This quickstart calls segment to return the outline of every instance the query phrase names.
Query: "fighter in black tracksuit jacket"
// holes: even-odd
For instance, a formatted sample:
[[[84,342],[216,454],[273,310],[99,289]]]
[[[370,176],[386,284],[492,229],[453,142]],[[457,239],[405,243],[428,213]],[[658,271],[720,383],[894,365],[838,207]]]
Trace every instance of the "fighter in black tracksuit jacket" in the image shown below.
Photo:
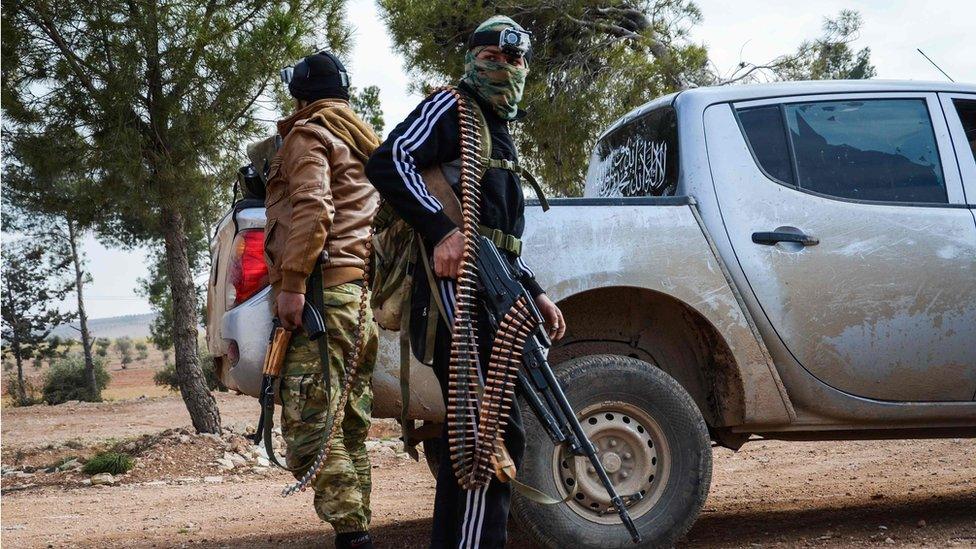
[[[460,157],[457,99],[450,92],[442,91],[432,95],[419,104],[404,122],[399,124],[374,153],[366,167],[367,176],[383,197],[424,239],[429,251],[456,227],[443,211],[440,203],[427,189],[419,173],[429,167],[452,162]],[[504,547],[511,486],[494,480],[482,490],[461,491],[448,460],[446,427],[441,439],[442,459],[437,481],[432,547],[477,546]],[[520,238],[524,228],[524,198],[519,176],[510,170],[489,168],[482,179],[481,224]],[[479,102],[490,130],[493,158],[517,161],[517,153],[506,121],[497,116],[492,108],[463,82],[457,87]],[[423,331],[426,327],[430,292],[423,266],[417,263],[411,314],[411,338],[416,350],[423,342]],[[450,351],[450,327],[442,318],[436,335],[433,364],[445,398]],[[517,468],[521,467],[525,441],[519,410],[514,407],[505,434],[505,442]],[[535,297],[543,292],[530,268],[519,258],[503,252],[518,272],[525,288]],[[438,286],[449,316],[448,323],[453,320],[454,280],[438,279]],[[483,317],[479,319],[479,338],[482,368],[486,365],[492,336]]]

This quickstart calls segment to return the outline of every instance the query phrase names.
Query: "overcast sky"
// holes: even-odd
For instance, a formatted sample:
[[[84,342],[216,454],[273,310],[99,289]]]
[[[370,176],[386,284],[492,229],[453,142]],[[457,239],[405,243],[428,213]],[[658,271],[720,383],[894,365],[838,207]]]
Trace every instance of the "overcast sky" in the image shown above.
[[[747,0],[697,0],[705,21],[693,30],[692,39],[707,46],[712,59],[723,73],[734,67],[739,60],[761,62],[794,50],[803,39],[819,36],[823,16],[835,15],[842,9],[856,9],[863,15],[864,25],[857,47],[870,46],[879,79],[941,80],[945,78],[915,50],[921,48],[957,81],[976,83],[976,49],[970,36],[976,16],[976,3],[969,0],[925,2],[902,0],[791,1]],[[408,82],[401,59],[393,52],[392,45],[372,0],[350,1],[348,16],[356,31],[356,45],[349,68],[354,86],[379,85],[387,130],[391,128],[409,112],[420,98],[407,93]],[[96,318],[150,312],[149,304],[135,293],[136,279],[147,275],[147,254],[145,250],[128,251],[108,250],[89,237],[84,244],[93,281],[86,296],[89,317]]]

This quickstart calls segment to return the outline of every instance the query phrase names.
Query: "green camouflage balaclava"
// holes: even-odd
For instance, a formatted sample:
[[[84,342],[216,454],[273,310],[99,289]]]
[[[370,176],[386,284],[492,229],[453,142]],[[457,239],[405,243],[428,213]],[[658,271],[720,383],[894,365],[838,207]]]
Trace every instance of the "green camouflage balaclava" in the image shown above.
[[[516,67],[508,63],[477,59],[476,56],[488,46],[477,46],[468,50],[465,57],[465,73],[461,80],[472,87],[485,100],[492,105],[495,111],[502,119],[513,120],[518,112],[518,104],[523,94],[528,66]],[[479,25],[475,32],[501,30],[507,28],[525,30],[508,16],[493,16]]]

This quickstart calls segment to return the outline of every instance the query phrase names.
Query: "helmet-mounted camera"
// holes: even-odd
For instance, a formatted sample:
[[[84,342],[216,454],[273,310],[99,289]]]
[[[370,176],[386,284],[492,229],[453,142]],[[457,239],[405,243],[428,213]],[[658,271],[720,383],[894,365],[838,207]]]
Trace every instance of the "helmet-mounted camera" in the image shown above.
[[[468,42],[468,49],[479,46],[497,46],[507,55],[511,56],[529,58],[531,51],[531,33],[527,31],[509,27],[501,30],[493,30],[476,32],[471,35]]]

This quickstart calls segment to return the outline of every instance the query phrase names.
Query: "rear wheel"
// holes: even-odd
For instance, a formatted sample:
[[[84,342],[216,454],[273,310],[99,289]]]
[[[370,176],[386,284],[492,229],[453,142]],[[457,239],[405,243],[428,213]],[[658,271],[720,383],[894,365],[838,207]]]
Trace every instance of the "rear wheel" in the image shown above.
[[[711,474],[711,449],[706,424],[692,398],[675,380],[659,369],[643,361],[619,356],[599,355],[573,359],[560,368],[557,376],[618,493],[627,501],[629,496],[640,494],[641,500],[628,503],[628,510],[643,538],[640,547],[671,546],[690,529],[707,496]],[[544,428],[532,413],[524,413],[527,445],[525,462],[518,475],[522,481],[560,498],[574,495],[566,504],[546,506],[539,505],[516,494],[513,504],[513,514],[521,527],[532,535],[537,543],[546,547],[635,547],[615,511],[611,510],[609,497],[586,457],[573,456],[560,447],[554,447]]]

